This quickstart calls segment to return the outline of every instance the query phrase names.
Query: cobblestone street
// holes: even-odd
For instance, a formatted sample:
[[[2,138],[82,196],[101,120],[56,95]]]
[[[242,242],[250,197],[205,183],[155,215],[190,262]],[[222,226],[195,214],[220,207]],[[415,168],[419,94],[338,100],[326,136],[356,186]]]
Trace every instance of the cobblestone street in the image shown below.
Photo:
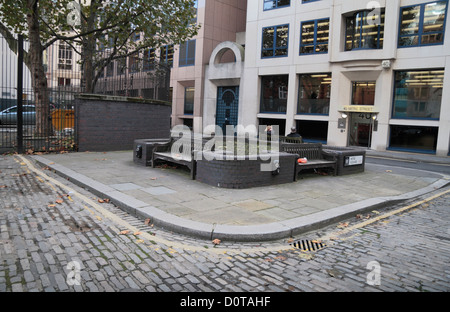
[[[104,199],[100,199],[48,170],[41,170],[45,175],[38,175],[16,156],[0,156],[0,292],[103,292],[132,291],[169,292],[187,291],[192,292],[296,292],[300,291],[321,292],[364,291],[450,292],[450,215],[449,210],[450,188],[442,189],[414,201],[367,214],[357,216],[347,221],[293,239],[257,244],[253,243],[211,242],[184,237],[152,227],[151,220],[140,220],[122,211]],[[323,243],[316,251],[305,251],[298,247],[301,240],[308,240],[311,244]],[[392,211],[390,216],[382,215]]]

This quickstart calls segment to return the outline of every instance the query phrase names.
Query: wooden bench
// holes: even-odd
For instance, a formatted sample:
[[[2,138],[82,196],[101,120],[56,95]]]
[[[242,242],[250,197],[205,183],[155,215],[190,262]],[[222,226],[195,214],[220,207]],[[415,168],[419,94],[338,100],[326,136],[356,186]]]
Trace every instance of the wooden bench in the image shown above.
[[[279,142],[282,143],[294,143],[298,144],[299,143],[303,143],[303,140],[301,136],[299,137],[279,136]]]
[[[152,168],[156,167],[156,161],[159,160],[175,163],[188,167],[190,171],[191,179],[195,179],[196,167],[196,160],[194,156],[197,152],[202,152],[203,144],[202,140],[187,139],[183,137],[181,138],[173,138],[167,143],[158,145],[153,148],[152,157]]]
[[[294,181],[297,181],[297,177],[300,172],[305,169],[332,168],[333,170],[333,174],[336,175],[337,167],[337,161],[336,156],[332,153],[327,152],[322,149],[322,143],[301,143],[299,144],[280,144],[280,151],[299,155],[299,158],[306,158],[308,162],[304,163],[297,163],[295,167],[294,177]]]

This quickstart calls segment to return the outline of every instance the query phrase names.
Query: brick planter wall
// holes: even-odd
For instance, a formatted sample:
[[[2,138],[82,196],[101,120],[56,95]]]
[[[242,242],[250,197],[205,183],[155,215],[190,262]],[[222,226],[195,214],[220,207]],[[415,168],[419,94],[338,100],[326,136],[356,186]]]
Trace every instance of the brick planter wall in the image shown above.
[[[202,159],[197,161],[196,180],[216,187],[227,188],[241,189],[262,186],[290,183],[294,182],[294,169],[298,155],[285,153],[279,153],[280,173],[274,176],[271,171],[261,171],[261,163],[270,163],[270,161],[262,161],[261,159],[251,160],[247,157],[236,157],[232,160],[219,160],[215,159],[211,160]]]
[[[158,139],[170,137],[170,129],[171,103],[167,102],[134,98],[98,95],[82,94],[77,97],[75,102],[76,118],[76,129],[78,145],[78,151],[108,151],[131,150],[136,139]]]

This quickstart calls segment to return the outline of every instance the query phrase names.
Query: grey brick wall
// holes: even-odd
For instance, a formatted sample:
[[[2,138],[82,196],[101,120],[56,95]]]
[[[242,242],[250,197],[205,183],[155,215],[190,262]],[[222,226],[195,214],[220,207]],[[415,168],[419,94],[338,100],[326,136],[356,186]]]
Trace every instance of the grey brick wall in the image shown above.
[[[170,138],[170,128],[171,104],[167,102],[132,98],[97,95],[79,95],[75,101],[76,119],[76,131],[78,140],[78,151],[108,151],[129,150],[133,149],[134,140],[139,139],[149,139]]]

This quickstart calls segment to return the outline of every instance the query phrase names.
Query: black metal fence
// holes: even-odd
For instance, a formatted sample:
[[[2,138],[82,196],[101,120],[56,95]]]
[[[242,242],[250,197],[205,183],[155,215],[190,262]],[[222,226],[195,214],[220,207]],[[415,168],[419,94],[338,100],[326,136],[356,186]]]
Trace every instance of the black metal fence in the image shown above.
[[[43,65],[47,81],[47,103],[37,105],[30,71],[26,64],[22,51],[28,52],[28,42],[18,36],[16,43],[20,46],[17,50],[6,39],[0,36],[0,153],[13,152],[23,153],[76,151],[78,137],[76,131],[77,117],[75,113],[74,104],[76,95],[86,92],[83,68],[80,56],[76,53],[72,46],[63,42],[57,42],[45,50],[43,54]],[[93,93],[118,96],[135,97],[147,99],[156,99],[168,101],[171,97],[170,82],[170,67],[163,63],[156,64],[154,55],[149,58],[149,54],[141,53],[126,58],[114,60],[100,70],[95,73],[96,77]],[[37,131],[39,124],[44,122],[48,124],[44,133]],[[108,50],[103,49],[96,52],[98,57],[107,56]],[[48,116],[48,120],[44,121],[39,116]],[[37,109],[46,111],[37,113]]]

